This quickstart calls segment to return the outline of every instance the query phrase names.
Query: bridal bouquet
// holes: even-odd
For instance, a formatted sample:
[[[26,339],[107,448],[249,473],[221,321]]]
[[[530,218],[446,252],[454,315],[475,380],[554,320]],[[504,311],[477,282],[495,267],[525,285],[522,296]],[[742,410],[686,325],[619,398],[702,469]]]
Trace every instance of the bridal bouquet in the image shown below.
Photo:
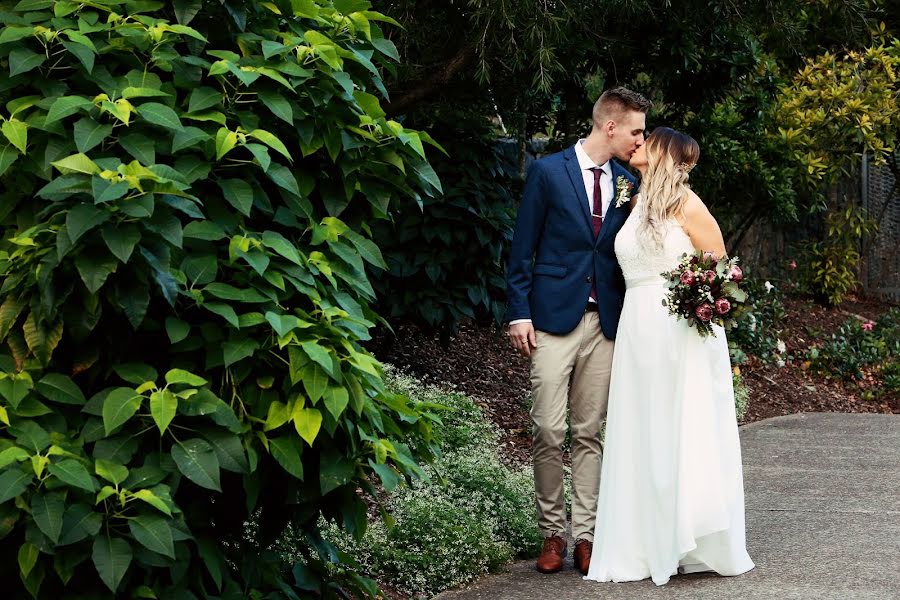
[[[715,336],[712,323],[729,328],[739,308],[747,299],[746,293],[740,287],[743,277],[742,269],[738,265],[738,258],[720,259],[713,253],[696,251],[692,254],[684,254],[680,263],[674,270],[660,274],[666,279],[666,286],[669,290],[662,304],[668,308],[670,314],[687,320],[690,326],[695,326],[702,337],[710,335]]]

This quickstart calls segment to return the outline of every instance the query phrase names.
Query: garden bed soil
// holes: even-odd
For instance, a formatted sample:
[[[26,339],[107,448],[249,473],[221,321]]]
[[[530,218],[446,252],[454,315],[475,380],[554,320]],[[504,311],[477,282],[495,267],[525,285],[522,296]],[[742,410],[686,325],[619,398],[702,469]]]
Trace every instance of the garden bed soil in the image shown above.
[[[447,343],[410,325],[395,327],[396,336],[379,335],[369,346],[378,358],[429,384],[450,387],[473,397],[502,431],[503,459],[514,464],[524,464],[530,461],[531,427],[528,411],[529,384],[529,361],[510,348],[503,330],[496,327],[484,328],[465,321]],[[838,308],[825,308],[802,296],[786,296],[782,336],[790,358],[782,368],[753,359],[739,368],[750,393],[745,423],[776,416],[804,412],[859,412],[900,413],[900,397],[878,395],[875,381],[868,377],[856,385],[834,380],[810,372],[805,358],[807,349],[820,343],[850,318],[873,320],[895,305],[868,299],[851,299]]]

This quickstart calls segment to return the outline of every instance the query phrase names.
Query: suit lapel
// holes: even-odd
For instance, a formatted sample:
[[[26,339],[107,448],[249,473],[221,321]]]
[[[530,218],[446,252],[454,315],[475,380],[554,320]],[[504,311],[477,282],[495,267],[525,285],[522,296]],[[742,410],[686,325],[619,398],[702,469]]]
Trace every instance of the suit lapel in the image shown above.
[[[569,147],[565,152],[564,156],[566,159],[565,163],[566,169],[575,192],[577,201],[585,223],[588,227],[588,231],[592,232],[591,217],[583,178],[575,152],[574,147]]]
[[[619,166],[617,162],[611,159],[610,161],[612,178],[612,194],[610,204],[599,236],[597,242],[618,231],[621,224],[627,216],[629,211],[629,207],[627,203],[620,207],[616,207],[617,188],[616,183],[619,176],[623,176],[623,169]]]

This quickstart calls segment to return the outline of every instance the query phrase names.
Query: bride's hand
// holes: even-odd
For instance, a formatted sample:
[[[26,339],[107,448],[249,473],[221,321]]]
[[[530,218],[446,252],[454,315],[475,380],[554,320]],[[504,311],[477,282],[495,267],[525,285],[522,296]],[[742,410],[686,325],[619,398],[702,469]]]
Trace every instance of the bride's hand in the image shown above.
[[[522,322],[510,326],[508,332],[511,345],[525,357],[530,357],[533,350],[536,346],[536,338],[534,328],[532,322]]]

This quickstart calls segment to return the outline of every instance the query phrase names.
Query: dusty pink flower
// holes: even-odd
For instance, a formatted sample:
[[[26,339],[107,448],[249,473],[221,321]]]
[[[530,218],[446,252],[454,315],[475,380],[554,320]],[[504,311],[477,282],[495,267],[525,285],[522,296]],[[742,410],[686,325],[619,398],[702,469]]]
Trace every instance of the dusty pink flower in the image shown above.
[[[721,315],[728,313],[731,307],[730,303],[728,299],[723,297],[716,300],[715,303],[716,312]]]
[[[731,276],[731,280],[737,283],[741,282],[743,278],[743,274],[742,269],[736,265],[732,267],[730,275]]]
[[[695,311],[696,316],[703,322],[709,322],[713,315],[713,309],[711,305],[707,303],[704,303],[696,308]]]
[[[705,251],[703,255],[704,260],[711,260],[715,262],[718,261],[718,257],[715,253],[710,251]]]
[[[695,279],[692,273],[688,271],[681,272],[680,282],[685,285],[690,286],[694,285]]]
[[[874,329],[875,323],[871,321],[866,322],[862,324],[862,329],[866,331],[871,331]]]
[[[792,259],[789,263],[788,266],[789,270],[793,270],[797,269],[798,265],[796,261]]]
[[[715,271],[711,270],[706,270],[708,271],[705,271],[704,275],[708,283],[711,283],[715,281],[716,275]]]

